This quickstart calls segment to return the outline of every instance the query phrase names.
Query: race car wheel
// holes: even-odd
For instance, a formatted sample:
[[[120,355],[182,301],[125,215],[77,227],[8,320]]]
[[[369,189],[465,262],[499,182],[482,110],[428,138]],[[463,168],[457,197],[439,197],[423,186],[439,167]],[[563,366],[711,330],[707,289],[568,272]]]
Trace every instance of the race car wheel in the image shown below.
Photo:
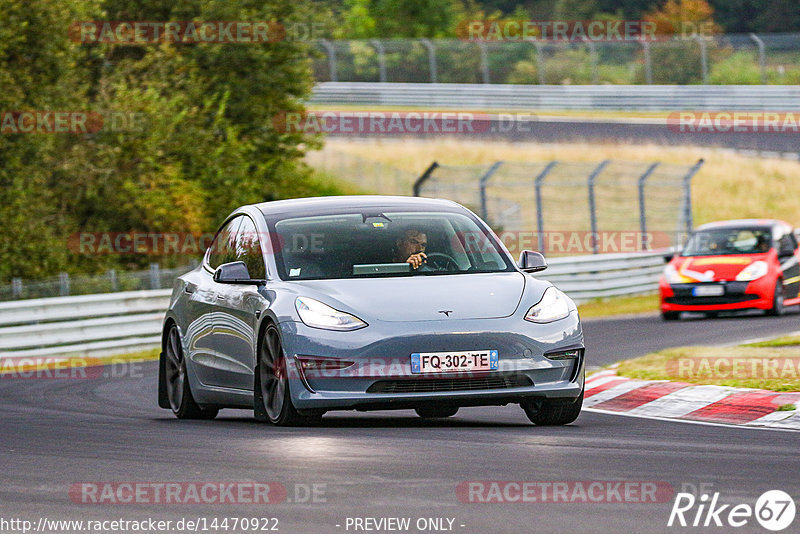
[[[580,413],[584,396],[582,391],[580,395],[573,403],[564,403],[561,401],[540,400],[539,402],[527,402],[521,404],[529,420],[536,425],[541,426],[548,426],[565,425],[575,421]]]
[[[415,411],[419,417],[426,418],[445,418],[453,416],[458,412],[459,408],[457,407],[422,407],[415,409]]]
[[[661,316],[662,320],[667,321],[675,321],[680,319],[680,312],[669,311],[667,312],[661,312]]]
[[[777,316],[783,315],[784,311],[784,303],[783,282],[779,278],[776,282],[773,299],[773,304],[772,308],[768,311],[768,315]]]
[[[163,379],[170,407],[178,419],[213,419],[217,415],[219,410],[214,408],[201,408],[193,398],[187,376],[186,365],[179,333],[176,325],[172,324],[168,332],[164,348]]]

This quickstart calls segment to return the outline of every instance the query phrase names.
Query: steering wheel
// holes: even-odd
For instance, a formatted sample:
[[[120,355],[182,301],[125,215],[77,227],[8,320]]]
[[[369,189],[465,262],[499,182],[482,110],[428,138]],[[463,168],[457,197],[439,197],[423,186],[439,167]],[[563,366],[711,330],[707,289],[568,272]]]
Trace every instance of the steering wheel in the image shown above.
[[[453,257],[445,253],[437,252],[426,253],[427,265],[436,270],[441,271],[459,271],[460,267]]]

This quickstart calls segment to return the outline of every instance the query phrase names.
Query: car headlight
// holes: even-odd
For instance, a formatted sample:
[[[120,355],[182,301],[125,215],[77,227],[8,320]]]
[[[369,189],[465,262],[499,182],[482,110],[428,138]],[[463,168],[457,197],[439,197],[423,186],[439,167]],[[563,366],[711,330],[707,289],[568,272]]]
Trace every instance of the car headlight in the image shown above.
[[[565,294],[554,287],[549,287],[544,293],[540,301],[529,309],[524,318],[526,320],[538,323],[547,323],[567,317],[574,306],[571,300]]]
[[[682,283],[684,280],[682,276],[678,272],[676,268],[673,265],[669,264],[665,266],[663,273],[666,279],[669,284],[673,284]]]
[[[766,275],[768,271],[768,266],[766,262],[762,261],[755,261],[743,269],[736,277],[736,281],[751,281],[756,280]]]
[[[335,309],[317,300],[306,297],[297,297],[295,303],[295,307],[302,322],[308,326],[323,329],[343,331],[348,331],[366,327],[367,323],[352,315]]]

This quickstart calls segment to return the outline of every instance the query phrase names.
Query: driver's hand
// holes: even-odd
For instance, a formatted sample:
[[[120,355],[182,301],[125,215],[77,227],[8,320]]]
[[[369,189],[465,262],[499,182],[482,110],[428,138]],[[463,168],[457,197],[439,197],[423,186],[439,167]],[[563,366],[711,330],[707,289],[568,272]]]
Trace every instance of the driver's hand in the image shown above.
[[[427,261],[427,257],[425,253],[419,252],[421,253],[413,254],[406,259],[406,263],[409,263],[414,270],[418,269],[422,265]]]

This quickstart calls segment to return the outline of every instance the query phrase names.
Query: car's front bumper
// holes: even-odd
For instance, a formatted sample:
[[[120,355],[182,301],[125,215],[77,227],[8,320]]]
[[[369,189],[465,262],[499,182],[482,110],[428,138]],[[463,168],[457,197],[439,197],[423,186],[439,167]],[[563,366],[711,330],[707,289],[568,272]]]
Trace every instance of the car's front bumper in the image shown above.
[[[531,397],[571,400],[577,398],[583,389],[585,355],[583,350],[576,359],[556,360],[544,356],[568,349],[583,348],[583,337],[577,313],[573,312],[567,318],[547,324],[533,324],[513,317],[488,320],[433,321],[416,323],[401,331],[398,323],[373,323],[367,328],[350,332],[336,332],[311,328],[299,322],[285,322],[280,325],[290,381],[291,400],[298,409],[380,409],[405,408],[437,403],[464,406],[489,405],[519,402]],[[498,350],[499,362],[497,371],[416,374],[411,372],[411,354],[417,352],[444,352]],[[353,365],[341,370],[303,370],[297,358],[308,357],[353,361]]]
[[[752,282],[725,282],[669,284],[662,279],[660,284],[661,306],[661,312],[702,311],[715,311],[757,309],[767,310],[773,307],[774,282],[765,277]],[[707,286],[722,286],[724,294],[716,296],[694,296],[693,292],[696,287]]]

